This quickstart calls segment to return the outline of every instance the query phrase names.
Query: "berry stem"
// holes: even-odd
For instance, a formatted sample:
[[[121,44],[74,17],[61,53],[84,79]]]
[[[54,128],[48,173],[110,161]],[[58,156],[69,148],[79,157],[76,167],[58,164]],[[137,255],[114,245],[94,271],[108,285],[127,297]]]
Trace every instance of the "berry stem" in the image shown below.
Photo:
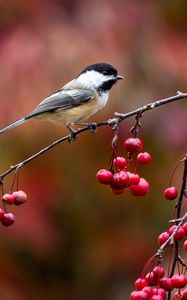
[[[3,208],[5,212],[6,214],[7,212],[6,206],[3,200],[2,201]],[[3,183],[1,183],[1,190],[2,195],[3,197],[4,193]]]
[[[147,271],[152,264],[153,264],[156,257],[156,255],[153,255],[148,261],[145,266],[142,272],[141,277],[141,278],[145,278],[145,276],[147,272]]]
[[[178,167],[182,162],[183,161],[179,161],[175,167],[171,175],[169,183],[169,184],[171,188],[172,184],[173,177]]]

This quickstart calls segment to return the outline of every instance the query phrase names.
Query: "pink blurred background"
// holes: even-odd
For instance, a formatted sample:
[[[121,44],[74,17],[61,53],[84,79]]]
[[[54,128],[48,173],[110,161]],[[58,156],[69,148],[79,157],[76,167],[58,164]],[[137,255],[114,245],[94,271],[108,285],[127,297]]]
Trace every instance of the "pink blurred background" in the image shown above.
[[[128,193],[116,197],[105,187],[96,183],[95,176],[98,169],[106,167],[111,156],[111,146],[112,132],[110,128],[101,128],[95,136],[88,132],[79,137],[78,142],[69,144],[65,143],[50,151],[21,170],[19,187],[28,193],[28,202],[23,206],[9,209],[16,214],[16,223],[10,228],[0,228],[1,241],[0,252],[0,300],[35,300],[39,299],[54,300],[99,300],[103,299],[112,300],[128,299],[128,295],[133,288],[133,282],[139,275],[146,261],[157,250],[157,235],[166,228],[172,209],[172,204],[164,201],[162,194],[164,187],[168,185],[170,175],[177,161],[183,157],[186,151],[186,105],[185,100],[158,109],[145,114],[142,120],[145,137],[145,148],[154,155],[152,165],[141,168],[141,174],[148,179],[151,184],[150,195],[144,198],[134,198]],[[107,107],[93,117],[91,121],[98,121],[113,117],[114,111],[127,112],[148,102],[176,94],[178,90],[187,91],[187,2],[174,0],[167,1],[93,0],[44,0],[33,1],[13,0],[0,0],[0,125],[2,126],[29,113],[42,99],[74,77],[87,65],[96,62],[108,62],[114,65],[126,79],[113,88]],[[54,140],[66,134],[66,130],[62,126],[35,121],[31,121],[1,136],[0,149],[0,172],[4,171],[11,165],[23,160],[27,157]],[[120,131],[121,142],[124,139],[134,120],[126,120]],[[178,170],[173,182],[180,187],[181,170]],[[4,186],[8,190],[12,179],[11,175]]]

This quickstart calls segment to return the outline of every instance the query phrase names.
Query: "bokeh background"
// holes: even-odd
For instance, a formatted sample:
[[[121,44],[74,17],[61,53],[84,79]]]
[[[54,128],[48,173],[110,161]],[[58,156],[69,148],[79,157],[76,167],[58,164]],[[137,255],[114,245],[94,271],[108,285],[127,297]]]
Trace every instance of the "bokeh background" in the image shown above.
[[[16,215],[16,223],[8,228],[0,227],[0,300],[36,300],[40,299],[53,300],[117,300],[128,299],[128,295],[133,288],[133,282],[139,275],[146,261],[157,249],[157,237],[160,232],[165,230],[172,211],[172,204],[164,200],[162,194],[164,187],[168,185],[170,175],[177,161],[183,157],[186,151],[187,108],[185,99],[145,114],[142,121],[145,137],[145,147],[153,156],[153,164],[140,169],[140,174],[150,182],[151,190],[148,196],[143,198],[132,197],[129,192],[119,196],[112,195],[110,190],[96,182],[95,177],[97,170],[107,166],[111,156],[111,145],[112,133],[111,128],[101,128],[96,135],[88,132],[80,136],[76,143],[60,145],[34,161],[21,170],[19,180],[19,187],[28,193],[28,201],[24,206],[8,209]],[[86,65],[97,62],[108,62],[114,65],[126,79],[113,88],[107,107],[93,117],[91,121],[99,121],[112,117],[115,111],[126,112],[153,100],[173,95],[179,90],[187,91],[187,0],[148,1],[114,0],[37,0],[33,1],[15,0],[0,0],[0,122],[2,126],[30,112],[42,99],[78,74]],[[1,136],[0,145],[0,172],[6,170],[9,166],[22,160],[54,140],[66,134],[66,130],[62,126],[36,121],[31,121]],[[121,143],[135,120],[131,119],[124,122],[119,133]],[[178,169],[173,183],[180,187],[182,170]],[[9,190],[13,178],[8,176],[5,183],[5,191]]]

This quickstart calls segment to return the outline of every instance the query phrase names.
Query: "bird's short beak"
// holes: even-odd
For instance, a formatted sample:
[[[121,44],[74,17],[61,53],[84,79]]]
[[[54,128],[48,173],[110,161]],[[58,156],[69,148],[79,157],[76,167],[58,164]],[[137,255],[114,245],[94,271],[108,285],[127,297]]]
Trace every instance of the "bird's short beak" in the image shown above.
[[[117,75],[116,79],[119,80],[125,79],[124,78],[124,77],[119,75]]]

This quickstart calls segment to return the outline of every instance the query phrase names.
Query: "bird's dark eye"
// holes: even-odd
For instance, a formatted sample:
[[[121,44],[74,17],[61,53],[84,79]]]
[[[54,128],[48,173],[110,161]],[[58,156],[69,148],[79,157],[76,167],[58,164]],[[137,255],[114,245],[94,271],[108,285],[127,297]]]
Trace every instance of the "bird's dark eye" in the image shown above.
[[[107,74],[107,71],[105,71],[101,72],[105,75]]]

